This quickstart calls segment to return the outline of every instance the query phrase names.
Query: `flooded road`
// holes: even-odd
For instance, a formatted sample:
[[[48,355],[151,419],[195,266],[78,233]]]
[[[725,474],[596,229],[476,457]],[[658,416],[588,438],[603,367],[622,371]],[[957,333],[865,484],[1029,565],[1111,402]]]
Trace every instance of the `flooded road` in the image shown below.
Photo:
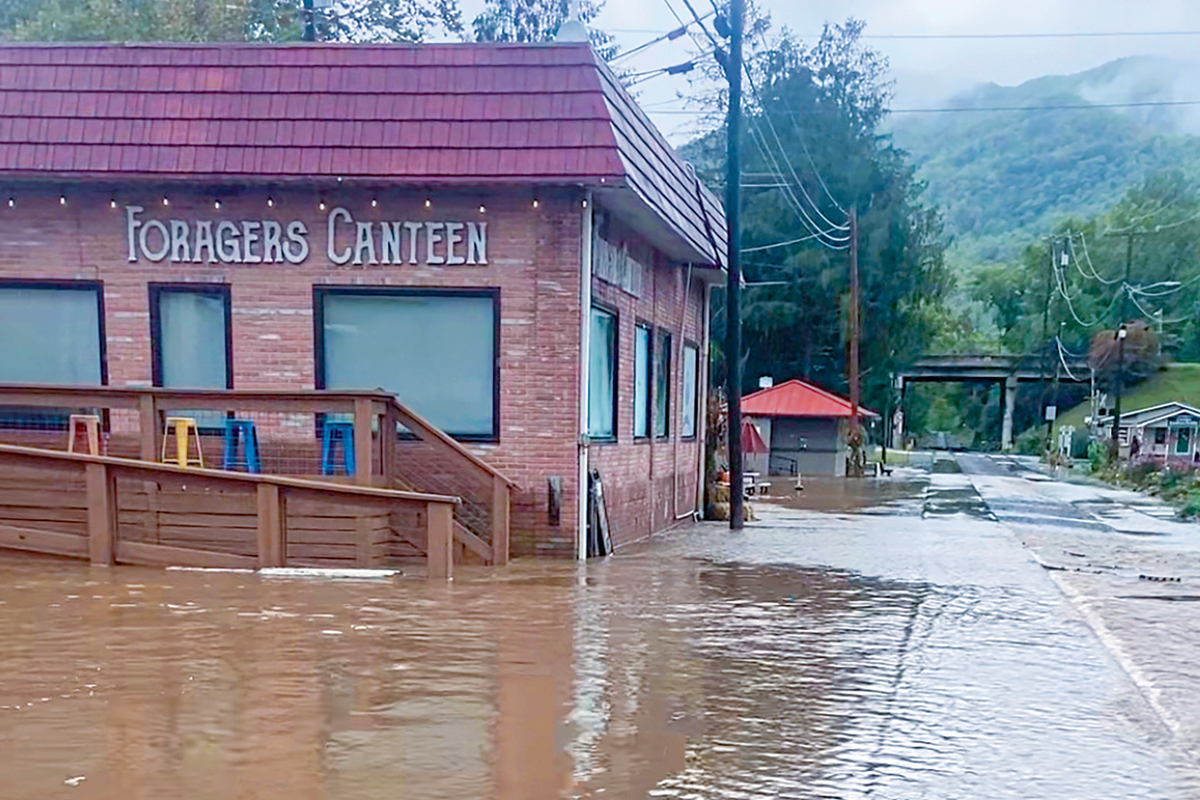
[[[965,476],[914,476],[824,499],[813,483],[802,500],[757,503],[761,520],[736,535],[718,524],[696,526],[587,566],[520,561],[494,573],[467,571],[448,587],[407,579],[360,583],[268,578],[250,574],[108,568],[0,553],[0,798],[645,798],[1179,798],[1200,797],[1198,767],[1067,596],[1008,526],[988,515],[930,502],[930,490]]]

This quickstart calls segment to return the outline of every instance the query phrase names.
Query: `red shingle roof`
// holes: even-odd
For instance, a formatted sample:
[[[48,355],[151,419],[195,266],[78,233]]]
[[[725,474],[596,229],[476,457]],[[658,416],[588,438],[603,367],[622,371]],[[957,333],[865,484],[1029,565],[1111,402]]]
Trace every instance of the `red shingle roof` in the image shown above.
[[[742,397],[741,412],[748,416],[791,417],[848,417],[852,414],[849,400],[797,379],[793,379],[772,387],[764,389]],[[878,417],[875,412],[860,406],[860,415],[867,417]]]
[[[604,64],[584,42],[528,45],[458,44],[416,46],[13,44],[0,45],[0,177],[69,179],[258,180],[357,179],[429,185],[546,184],[591,186],[605,193],[631,193],[635,212],[650,210],[682,244],[673,255],[682,260],[716,263],[725,245],[725,220],[716,198],[703,188]]]

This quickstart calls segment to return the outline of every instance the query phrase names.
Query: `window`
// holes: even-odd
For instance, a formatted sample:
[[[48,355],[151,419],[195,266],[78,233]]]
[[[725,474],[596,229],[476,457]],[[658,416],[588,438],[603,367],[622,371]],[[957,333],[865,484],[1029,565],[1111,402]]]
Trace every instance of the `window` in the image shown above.
[[[499,290],[444,290],[401,288],[314,288],[318,388],[370,390],[380,388],[397,395],[402,402],[451,435],[462,439],[494,441],[499,438],[498,350]]]
[[[588,393],[588,433],[590,437],[600,439],[614,439],[616,434],[615,419],[616,378],[616,315],[601,308],[592,307],[589,340]]]
[[[105,382],[102,289],[97,282],[0,282],[0,383],[83,385],[100,385]]]
[[[1157,445],[1161,445],[1166,444],[1167,438],[1167,429],[1162,427],[1154,428],[1154,443]]]
[[[635,438],[648,438],[651,424],[650,417],[650,391],[652,380],[652,364],[651,360],[652,344],[652,332],[648,326],[639,324],[635,329],[635,359],[634,408],[633,413]]]
[[[151,335],[153,358],[153,382],[155,386],[174,388],[233,388],[233,375],[231,353],[230,293],[228,285],[168,285],[150,284]]]
[[[683,384],[681,406],[681,435],[685,438],[694,438],[697,434],[697,417],[699,362],[699,351],[697,346],[692,344],[685,344],[682,351]]]
[[[670,408],[670,382],[672,338],[670,334],[659,331],[659,345],[656,355],[655,406],[655,434],[659,437],[667,437],[670,432],[669,418]]]
[[[102,286],[98,283],[82,281],[41,282],[0,281],[0,383],[79,385],[101,385],[105,382]],[[68,411],[8,407],[0,409],[0,427],[66,429]]]

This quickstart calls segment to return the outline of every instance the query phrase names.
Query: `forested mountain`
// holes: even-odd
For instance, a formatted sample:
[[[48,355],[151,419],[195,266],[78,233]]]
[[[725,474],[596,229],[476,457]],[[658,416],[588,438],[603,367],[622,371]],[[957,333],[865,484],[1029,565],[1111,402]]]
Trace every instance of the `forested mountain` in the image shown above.
[[[918,176],[928,183],[927,202],[944,209],[946,229],[956,240],[947,258],[960,274],[982,263],[1015,259],[1026,244],[1049,231],[1056,218],[1089,216],[1111,207],[1129,187],[1158,171],[1179,170],[1190,177],[1200,174],[1200,106],[1145,105],[1121,108],[1063,109],[894,114],[891,127],[896,145],[910,153],[918,168]],[[1099,104],[1157,103],[1200,99],[1193,88],[1200,73],[1197,67],[1148,56],[1117,60],[1078,75],[1042,77],[1012,88],[987,84],[948,100],[945,107],[981,109]]]

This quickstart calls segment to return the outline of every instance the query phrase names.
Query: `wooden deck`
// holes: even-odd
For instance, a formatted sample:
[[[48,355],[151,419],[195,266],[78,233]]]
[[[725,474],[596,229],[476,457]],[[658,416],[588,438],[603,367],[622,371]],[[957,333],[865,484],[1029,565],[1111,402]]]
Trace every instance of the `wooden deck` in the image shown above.
[[[0,547],[89,559],[93,562],[254,568],[270,566],[382,566],[423,560],[431,578],[449,578],[455,562],[502,564],[507,561],[513,482],[384,392],[276,392],[10,386],[0,385],[0,408],[30,410],[27,416],[0,428]],[[253,474],[211,468],[221,463],[221,437],[211,432],[203,438],[207,468],[186,468],[158,462],[167,409],[188,409],[188,414],[211,412],[255,420],[263,448],[263,472]],[[332,415],[355,421],[353,475],[321,475],[316,427]],[[83,410],[102,415],[105,447],[102,456],[67,452],[67,433],[44,413],[49,409],[64,413]]]

